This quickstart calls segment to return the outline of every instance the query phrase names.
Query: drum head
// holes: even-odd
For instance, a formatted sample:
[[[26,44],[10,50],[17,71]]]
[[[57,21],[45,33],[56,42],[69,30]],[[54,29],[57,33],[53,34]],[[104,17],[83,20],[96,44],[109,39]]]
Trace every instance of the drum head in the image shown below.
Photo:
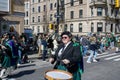
[[[55,79],[64,80],[71,80],[72,78],[72,74],[68,72],[61,70],[50,70],[46,72],[46,77]],[[48,78],[48,80],[49,80],[49,79]]]

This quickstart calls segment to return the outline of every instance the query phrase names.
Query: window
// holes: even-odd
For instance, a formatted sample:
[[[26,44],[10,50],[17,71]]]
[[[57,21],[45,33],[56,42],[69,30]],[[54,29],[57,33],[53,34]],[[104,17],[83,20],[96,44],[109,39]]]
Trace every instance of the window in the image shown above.
[[[91,32],[94,32],[94,23],[91,23]]]
[[[45,26],[43,26],[43,32],[45,32],[46,28],[45,30]]]
[[[26,17],[28,17],[28,11],[26,11]]]
[[[28,25],[28,20],[26,20],[26,25]]]
[[[112,8],[111,10],[111,15],[113,15],[113,11],[114,12]]]
[[[73,32],[73,24],[70,24],[70,32]]]
[[[70,5],[73,6],[74,6],[74,0],[71,0]]]
[[[53,15],[51,13],[50,15],[50,21],[52,21],[52,19]]]
[[[28,25],[28,19],[26,20],[24,20],[24,24],[27,25]]]
[[[73,19],[74,17],[74,11],[71,11],[70,14],[70,18]]]
[[[97,9],[97,16],[102,16],[102,8],[100,7],[98,8]]]
[[[107,30],[107,23],[105,23],[105,33]]]
[[[34,3],[34,0],[32,0],[32,3]]]
[[[40,27],[39,25],[37,31],[38,29],[38,34],[40,31]]]
[[[55,7],[58,5],[55,3],[54,6]]]
[[[49,32],[49,28],[46,28],[46,32]],[[47,25],[46,27],[48,27]]]
[[[38,16],[38,22],[40,22],[40,16]]]
[[[114,16],[117,17],[119,12],[119,10],[115,10],[115,12]]]
[[[102,32],[103,23],[102,22],[98,22],[97,25],[97,32]]]
[[[26,24],[26,20],[24,20],[24,26]]]
[[[43,21],[46,21],[45,15],[43,15]]]
[[[83,10],[79,10],[79,18],[83,17]]]
[[[79,23],[79,32],[82,32],[82,23]]]
[[[29,8],[29,4],[27,2],[25,5],[25,9],[28,9]]]
[[[32,21],[34,24],[35,17],[32,17]]]
[[[115,2],[113,1],[115,0],[111,0],[111,3]]]
[[[91,16],[93,16],[93,8],[91,8]]]
[[[113,32],[113,24],[111,24],[110,31]]]
[[[109,16],[108,9],[106,7],[105,12],[105,16]]]
[[[43,10],[44,11],[46,11],[46,5],[44,5]]]
[[[79,0],[79,4],[83,4],[83,0]]]
[[[32,28],[34,32],[34,25]]]
[[[62,1],[60,2],[62,7],[66,6],[65,5],[64,3],[66,2],[64,0],[60,0]]]
[[[50,10],[54,9],[53,8],[53,4],[51,2],[50,4]]]
[[[42,7],[38,6],[38,12],[42,11],[41,10],[40,8]]]
[[[33,7],[32,10],[33,14],[35,11],[35,9]]]
[[[39,4],[41,0],[38,0]]]
[[[67,24],[65,24],[64,31],[67,31]]]
[[[65,16],[64,18],[64,12],[61,12],[61,14],[60,21],[64,21]]]

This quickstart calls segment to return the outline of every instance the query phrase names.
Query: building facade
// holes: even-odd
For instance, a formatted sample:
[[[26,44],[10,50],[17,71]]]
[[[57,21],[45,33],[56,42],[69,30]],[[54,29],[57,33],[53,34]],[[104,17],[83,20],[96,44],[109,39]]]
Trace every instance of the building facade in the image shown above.
[[[0,33],[1,35],[5,33],[5,32],[9,32],[11,34],[18,34],[19,35],[24,32],[24,1],[22,0],[11,0],[9,1],[11,5],[11,6],[8,7],[12,10],[8,13],[9,14],[3,15],[0,17]],[[1,0],[2,2],[4,1],[2,0]]]
[[[52,29],[51,30],[49,25],[52,24],[54,25],[52,26],[56,25],[57,8],[57,4],[56,0],[26,0],[25,3],[25,7],[26,5],[25,10],[25,19],[24,17],[25,23],[25,28],[29,28],[32,29],[34,34],[42,33],[46,33],[50,32],[48,33],[54,32],[54,28]],[[62,27],[58,30],[61,31],[62,31]],[[63,21],[62,24],[63,26]]]
[[[84,34],[90,32],[98,33],[96,32],[104,33],[109,32],[107,33],[112,32],[119,32],[119,30],[118,30],[120,26],[119,27],[119,23],[115,20],[117,20],[116,18],[120,19],[120,16],[118,12],[119,12],[119,8],[115,8],[115,3],[114,1],[116,0],[81,0],[77,1],[73,0],[64,0],[66,1],[65,4],[66,4],[65,7],[66,11],[65,9],[65,23],[66,27],[65,29],[74,33],[75,34],[80,34],[78,33]]]
[[[63,31],[69,31],[73,33],[75,35],[84,35],[88,33],[89,32],[98,33],[98,32],[102,34],[103,33],[108,33],[112,32],[116,33],[120,32],[120,26],[119,22],[120,20],[120,16],[119,7],[115,7],[115,1],[117,0],[27,0],[25,3],[25,7],[27,4],[29,8],[30,9],[26,9],[26,6],[25,8],[25,12],[27,16],[25,17],[26,27],[29,28],[33,29],[33,30],[35,34],[40,33],[45,33],[54,31],[54,28],[52,29],[49,28],[49,24],[57,24],[57,20],[56,20],[59,16],[59,33],[61,33]],[[59,8],[57,6],[58,2],[56,1],[59,1]],[[57,14],[58,8],[59,10],[59,15]]]

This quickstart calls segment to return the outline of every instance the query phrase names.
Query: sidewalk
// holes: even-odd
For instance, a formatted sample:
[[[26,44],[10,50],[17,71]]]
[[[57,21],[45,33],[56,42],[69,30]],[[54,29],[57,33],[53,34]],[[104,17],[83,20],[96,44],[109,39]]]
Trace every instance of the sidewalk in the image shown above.
[[[31,53],[33,54],[28,54],[28,58],[31,59],[38,59],[39,57],[37,53]],[[112,48],[114,49],[107,50],[104,52],[115,52],[115,49],[117,48]]]
[[[38,53],[34,53],[32,54],[28,54],[28,58],[31,59],[42,59],[42,55],[40,58],[38,55]],[[48,56],[50,55],[46,55],[46,58],[50,57]]]
[[[37,53],[32,53],[34,54],[28,54],[28,58],[31,59],[38,59],[39,57]]]

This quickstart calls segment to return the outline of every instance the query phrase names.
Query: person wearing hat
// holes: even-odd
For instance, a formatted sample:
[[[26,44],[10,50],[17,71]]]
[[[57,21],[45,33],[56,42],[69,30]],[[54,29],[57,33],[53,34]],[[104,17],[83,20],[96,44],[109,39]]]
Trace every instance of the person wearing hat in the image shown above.
[[[9,39],[9,35],[10,34],[7,33],[3,34],[1,41],[1,44],[4,45],[5,45],[5,44]]]
[[[18,50],[16,45],[14,41],[13,39],[12,41],[12,35],[10,38],[8,34],[5,34],[4,37],[6,39],[3,40],[3,44],[5,47],[5,49],[3,51],[4,57],[2,63],[1,62],[2,69],[0,73],[0,78],[4,78],[11,74],[12,68],[14,68],[15,70],[16,67],[18,55]]]
[[[66,31],[61,34],[62,43],[58,45],[58,47],[54,55],[53,54],[49,60],[49,63],[50,61],[53,65],[55,63],[54,69],[64,70],[69,72],[73,74],[73,80],[81,80],[81,72],[80,74],[79,69],[78,62],[80,62],[82,57],[81,53],[82,54],[80,50],[80,46],[73,46],[74,44],[74,42],[72,42],[72,34],[68,31]],[[82,61],[81,63],[83,63]]]
[[[6,70],[4,66],[7,66],[7,61],[6,64],[4,60],[7,59],[6,56],[6,51],[7,49],[6,44],[9,40],[9,35],[10,34],[6,33],[4,34],[3,35],[1,41],[1,47],[3,56],[2,57],[2,63],[1,61],[2,68],[0,72],[0,78],[4,77],[2,76],[6,77],[8,75],[4,75],[4,74]],[[9,60],[8,59],[8,61],[9,61]],[[9,63],[8,62],[8,64],[9,64]]]

